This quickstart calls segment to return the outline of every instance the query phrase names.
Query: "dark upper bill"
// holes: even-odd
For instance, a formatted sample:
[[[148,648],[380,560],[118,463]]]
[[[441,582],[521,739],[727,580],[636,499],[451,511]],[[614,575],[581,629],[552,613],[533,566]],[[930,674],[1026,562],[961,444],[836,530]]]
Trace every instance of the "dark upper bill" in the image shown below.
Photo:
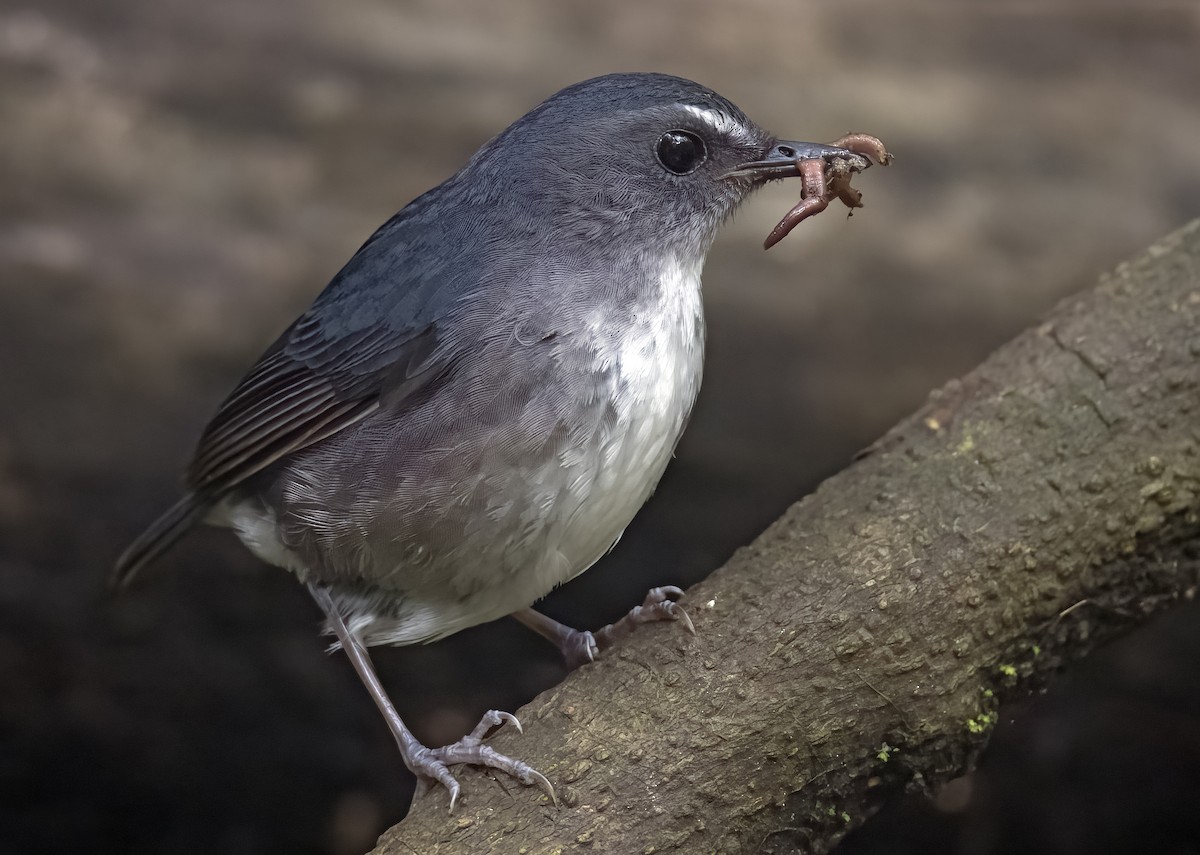
[[[865,155],[849,149],[826,144],[796,141],[778,141],[762,159],[745,163],[724,174],[722,178],[748,177],[752,178],[775,179],[799,176],[799,163],[804,160],[821,159],[828,161],[838,159],[848,161],[851,171],[861,171],[871,166],[871,160]]]

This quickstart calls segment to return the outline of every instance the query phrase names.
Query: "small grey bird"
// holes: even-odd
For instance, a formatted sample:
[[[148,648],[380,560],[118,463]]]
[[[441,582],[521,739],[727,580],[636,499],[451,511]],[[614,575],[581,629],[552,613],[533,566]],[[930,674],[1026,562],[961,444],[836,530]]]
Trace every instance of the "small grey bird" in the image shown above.
[[[595,634],[566,628],[529,607],[544,594],[587,569],[609,550],[657,485],[686,424],[701,381],[704,332],[699,274],[717,230],[745,197],[768,180],[799,174],[800,160],[857,158],[844,148],[774,139],[725,98],[694,82],[658,74],[613,74],[571,86],[541,104],[481,148],[457,174],[409,204],[374,233],[305,312],[279,337],[227,398],[203,433],[187,475],[188,493],[132,544],[117,562],[113,581],[121,586],[197,522],[229,527],[260,559],[293,572],[309,589],[383,715],[423,790],[434,780],[448,788],[452,808],[460,789],[448,765],[480,764],[554,791],[536,770],[481,743],[488,730],[516,718],[493,710],[460,743],[427,749],[407,729],[374,674],[366,647],[429,642],[509,614],[558,644],[572,664],[588,660],[613,639],[645,620],[685,619],[676,588],[657,588],[626,619]]]

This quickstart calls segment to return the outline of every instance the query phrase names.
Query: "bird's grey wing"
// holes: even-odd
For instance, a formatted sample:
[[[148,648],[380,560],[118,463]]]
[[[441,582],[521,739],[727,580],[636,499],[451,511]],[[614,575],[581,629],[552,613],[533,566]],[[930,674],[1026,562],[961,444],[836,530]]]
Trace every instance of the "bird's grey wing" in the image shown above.
[[[196,493],[219,494],[287,455],[330,436],[372,414],[385,394],[390,404],[437,380],[449,359],[437,354],[439,319],[453,302],[455,285],[417,274],[405,265],[406,246],[385,238],[390,222],[367,242],[308,310],[276,341],[227,398],[205,430],[187,472],[187,484]]]
[[[355,335],[328,338],[318,319],[306,314],[285,335],[284,340],[265,355],[224,402],[204,432],[187,473],[187,484],[194,490],[222,492],[284,456],[327,437],[351,425],[375,411],[381,394],[411,394],[439,373],[429,359],[436,339],[433,325],[398,340],[395,332],[378,326]]]
[[[229,396],[203,434],[187,474],[188,494],[147,528],[118,558],[112,578],[115,587],[126,585],[140,569],[168,549],[229,490],[286,455],[326,438],[369,416],[384,400],[390,406],[439,381],[454,358],[455,347],[440,334],[454,326],[446,319],[476,283],[458,267],[459,276],[413,264],[413,250],[437,225],[436,219],[419,215],[423,201],[418,200],[379,228],[340,271],[308,310],[273,344]]]

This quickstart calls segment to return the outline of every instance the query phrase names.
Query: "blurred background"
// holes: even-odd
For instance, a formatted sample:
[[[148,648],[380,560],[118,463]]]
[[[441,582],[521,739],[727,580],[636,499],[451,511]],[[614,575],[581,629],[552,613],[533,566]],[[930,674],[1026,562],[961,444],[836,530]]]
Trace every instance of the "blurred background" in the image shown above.
[[[120,601],[107,597],[102,582],[118,550],[176,496],[180,472],[205,421],[247,367],[384,218],[458,168],[480,144],[562,85],[614,70],[657,70],[688,76],[715,88],[780,136],[828,141],[851,129],[882,136],[897,160],[856,180],[867,206],[849,221],[835,206],[767,254],[759,244],[798,191],[781,183],[756,196],[718,240],[705,273],[710,341],[702,401],[663,485],[611,556],[546,601],[549,613],[578,627],[599,627],[638,602],[649,584],[694,583],[945,381],[967,370],[1051,306],[1200,211],[1200,7],[1190,0],[892,3],[885,0],[632,2],[301,0],[6,0],[0,8],[0,852],[360,853],[405,812],[412,784],[376,711],[345,660],[323,656],[315,606],[284,572],[260,566],[224,531],[197,532]],[[499,621],[427,648],[380,651],[375,660],[403,715],[426,743],[456,740],[486,708],[515,709],[563,676],[556,651],[511,621]],[[1155,641],[1119,659],[1125,672],[1184,687],[1170,717],[1176,738],[1138,762],[1154,778],[1156,757],[1200,759],[1199,646]],[[1035,745],[1089,747],[1068,723]],[[1099,739],[1107,753],[1135,740],[1128,725]],[[905,851],[903,821],[878,851]],[[1181,638],[1200,623],[1195,613],[1170,625]],[[1153,721],[1135,706],[1119,723]],[[1084,779],[1127,780],[1083,769]]]

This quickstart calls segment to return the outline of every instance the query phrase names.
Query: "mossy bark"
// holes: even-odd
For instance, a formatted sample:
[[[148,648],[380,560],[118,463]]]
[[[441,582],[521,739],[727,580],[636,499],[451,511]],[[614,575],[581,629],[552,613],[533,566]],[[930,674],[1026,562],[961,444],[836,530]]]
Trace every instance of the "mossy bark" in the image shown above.
[[[873,791],[932,786],[964,771],[995,720],[998,695],[1026,690],[1097,642],[1195,590],[1200,489],[1200,220],[1103,278],[1097,289],[1062,303],[1045,322],[1017,337],[970,374],[934,393],[921,411],[897,426],[850,466],[797,505],[686,597],[698,636],[671,625],[652,625],[519,711],[526,733],[498,733],[494,747],[531,763],[553,781],[562,802],[555,808],[538,791],[460,768],[463,798],[451,817],[444,790],[419,801],[405,820],[382,837],[376,853],[562,852],[585,847],[613,853],[823,851],[866,812]]]

